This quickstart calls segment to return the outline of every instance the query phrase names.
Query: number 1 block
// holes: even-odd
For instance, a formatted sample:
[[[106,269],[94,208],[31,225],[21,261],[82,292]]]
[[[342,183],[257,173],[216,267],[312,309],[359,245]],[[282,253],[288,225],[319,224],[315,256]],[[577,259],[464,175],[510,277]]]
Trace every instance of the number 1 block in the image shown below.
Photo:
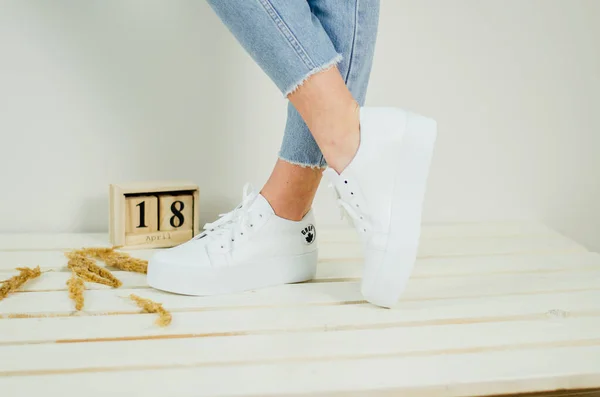
[[[191,230],[193,229],[194,197],[190,194],[185,195],[159,195],[159,231]]]
[[[125,233],[128,235],[148,233],[154,232],[158,230],[158,200],[156,196],[135,196],[126,198],[127,216]]]

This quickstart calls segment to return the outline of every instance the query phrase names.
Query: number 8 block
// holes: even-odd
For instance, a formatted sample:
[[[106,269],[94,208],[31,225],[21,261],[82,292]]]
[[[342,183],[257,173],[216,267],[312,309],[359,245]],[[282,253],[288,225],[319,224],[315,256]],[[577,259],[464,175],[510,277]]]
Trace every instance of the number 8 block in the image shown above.
[[[159,230],[163,231],[184,230],[192,230],[193,208],[193,203],[194,201],[192,195],[161,195],[159,198]]]

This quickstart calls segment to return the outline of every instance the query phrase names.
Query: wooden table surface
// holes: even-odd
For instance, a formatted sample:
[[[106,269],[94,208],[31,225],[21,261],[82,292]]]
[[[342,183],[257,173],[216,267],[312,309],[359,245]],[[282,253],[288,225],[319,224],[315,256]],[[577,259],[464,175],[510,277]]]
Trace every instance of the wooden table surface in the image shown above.
[[[86,246],[109,246],[106,234],[0,234],[0,281],[13,276],[17,266],[40,266],[46,273],[0,302],[0,397],[27,396],[141,396],[275,396],[298,395],[365,396],[473,396],[600,388],[600,256],[540,224],[526,223],[425,225],[417,265],[403,299],[393,310],[377,308],[365,302],[359,292],[362,250],[351,230],[320,231],[320,260],[317,278],[313,282],[276,287],[227,296],[185,297],[148,289],[144,275],[117,271],[113,272],[124,284],[119,290],[88,283],[84,311],[76,313],[64,285],[69,276],[63,251]],[[155,325],[155,314],[143,314],[128,298],[131,293],[160,302],[173,314],[172,324],[164,329]],[[597,391],[579,391],[561,395],[600,395]],[[148,258],[153,251],[130,251],[134,256]]]

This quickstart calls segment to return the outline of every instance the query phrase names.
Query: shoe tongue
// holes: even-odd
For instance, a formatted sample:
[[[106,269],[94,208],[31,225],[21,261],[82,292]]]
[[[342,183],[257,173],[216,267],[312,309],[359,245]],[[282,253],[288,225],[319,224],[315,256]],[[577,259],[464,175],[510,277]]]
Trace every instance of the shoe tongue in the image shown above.
[[[274,210],[266,199],[262,194],[258,194],[256,198],[252,204],[251,203],[250,209],[258,211],[262,213],[273,214],[274,214]]]

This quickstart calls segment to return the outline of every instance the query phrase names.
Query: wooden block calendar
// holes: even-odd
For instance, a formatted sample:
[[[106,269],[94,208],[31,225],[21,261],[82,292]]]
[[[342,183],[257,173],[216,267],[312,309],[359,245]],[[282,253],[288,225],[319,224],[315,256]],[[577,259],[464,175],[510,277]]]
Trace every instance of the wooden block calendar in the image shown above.
[[[192,183],[175,181],[176,182],[140,182],[110,185],[110,217],[109,221],[110,241],[113,246],[131,248],[151,248],[170,247],[183,243],[199,233],[199,222],[198,207],[199,191],[198,186]]]

